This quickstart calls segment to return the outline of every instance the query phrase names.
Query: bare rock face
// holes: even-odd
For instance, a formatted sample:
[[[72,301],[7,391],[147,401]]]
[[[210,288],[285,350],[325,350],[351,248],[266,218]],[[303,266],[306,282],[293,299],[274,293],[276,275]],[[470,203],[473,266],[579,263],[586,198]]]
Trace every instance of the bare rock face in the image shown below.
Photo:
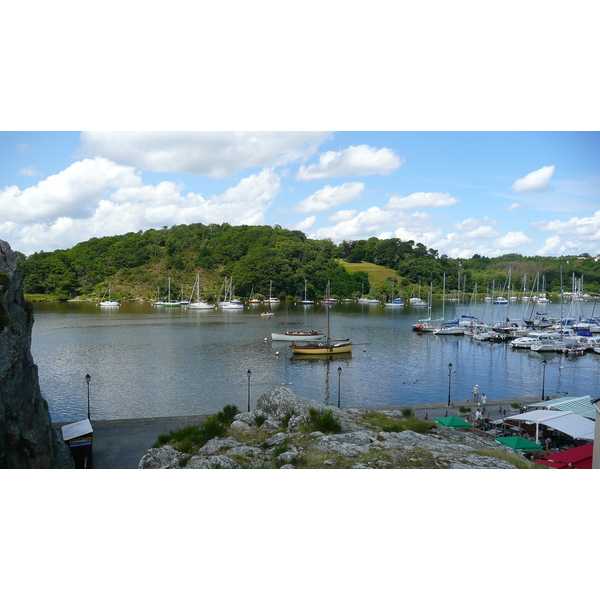
[[[52,426],[49,410],[39,388],[38,372],[31,353],[31,335],[33,323],[33,306],[25,302],[22,287],[22,279],[17,269],[17,257],[6,242],[0,240],[0,468],[72,468],[73,464],[68,448]]]

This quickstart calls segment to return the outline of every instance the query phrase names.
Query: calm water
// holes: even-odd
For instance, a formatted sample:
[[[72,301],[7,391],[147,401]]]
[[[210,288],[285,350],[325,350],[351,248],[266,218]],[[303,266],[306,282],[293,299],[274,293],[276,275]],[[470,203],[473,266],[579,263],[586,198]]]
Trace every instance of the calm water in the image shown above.
[[[91,417],[96,420],[214,413],[227,404],[235,404],[244,412],[247,408],[248,383],[247,370],[251,370],[250,391],[252,407],[260,395],[275,385],[288,384],[298,395],[337,405],[339,383],[343,407],[446,401],[448,396],[448,364],[452,362],[451,399],[464,400],[477,382],[490,399],[541,395],[543,358],[547,360],[545,387],[547,395],[599,395],[600,355],[594,353],[571,359],[552,353],[540,354],[526,350],[511,350],[508,345],[474,341],[469,337],[437,336],[412,332],[411,323],[426,316],[427,308],[391,308],[355,303],[340,303],[331,309],[332,337],[349,337],[356,344],[351,358],[328,360],[292,359],[287,342],[271,342],[270,333],[288,327],[326,326],[326,314],[320,307],[289,306],[287,313],[283,306],[275,308],[276,317],[260,317],[261,306],[237,311],[194,311],[177,308],[156,308],[148,304],[127,304],[113,310],[84,302],[36,304],[32,352],[39,369],[40,385],[55,422],[84,419],[87,412],[86,372],[90,374]],[[491,309],[482,305],[471,312],[489,322]],[[511,304],[510,317],[522,317],[522,309]],[[548,313],[561,314],[558,305],[549,305]],[[593,311],[593,302],[584,304],[587,315]],[[432,315],[441,317],[441,306]]]

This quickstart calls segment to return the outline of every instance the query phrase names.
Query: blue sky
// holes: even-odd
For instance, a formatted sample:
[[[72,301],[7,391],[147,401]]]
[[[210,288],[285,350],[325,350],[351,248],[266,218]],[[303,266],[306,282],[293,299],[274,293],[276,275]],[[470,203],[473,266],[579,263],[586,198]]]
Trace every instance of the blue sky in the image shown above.
[[[600,254],[600,134],[593,132],[344,132],[279,131],[270,133],[232,132],[8,132],[0,133],[0,237],[23,253],[69,247],[86,239],[184,223],[275,224],[304,231],[309,237],[337,242],[371,237],[411,239],[453,257],[469,257],[475,253],[492,256],[515,252],[527,255]]]

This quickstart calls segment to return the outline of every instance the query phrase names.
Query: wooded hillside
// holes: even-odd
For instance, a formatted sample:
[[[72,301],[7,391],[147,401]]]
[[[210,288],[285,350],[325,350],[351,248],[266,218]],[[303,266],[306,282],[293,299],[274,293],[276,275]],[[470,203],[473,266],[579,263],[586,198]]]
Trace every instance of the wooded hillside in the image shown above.
[[[396,289],[408,294],[420,281],[426,289],[431,280],[439,293],[446,273],[448,290],[457,289],[459,272],[462,284],[470,293],[476,282],[481,293],[493,285],[500,290],[505,284],[510,269],[513,290],[521,291],[524,274],[530,286],[538,273],[545,278],[547,292],[560,292],[560,268],[563,272],[563,289],[571,290],[571,274],[584,278],[585,291],[597,294],[600,290],[600,264],[589,255],[559,257],[526,257],[514,253],[491,259],[477,255],[469,259],[452,259],[411,240],[371,238],[367,240],[345,241],[338,245],[328,240],[311,240],[299,231],[286,230],[278,226],[237,226],[197,223],[103,238],[93,238],[69,249],[35,253],[28,257],[19,254],[19,265],[24,278],[24,292],[30,295],[42,294],[62,299],[78,296],[94,298],[101,297],[110,282],[114,296],[122,300],[154,300],[170,276],[172,296],[177,296],[183,286],[184,297],[189,295],[196,273],[200,273],[202,293],[207,299],[218,294],[225,276],[233,279],[237,296],[248,297],[254,288],[254,294],[268,296],[270,281],[275,295],[294,297],[303,295],[305,278],[308,283],[308,295],[312,298],[324,297],[327,280],[331,281],[332,296],[347,297],[371,293],[378,296],[387,293],[390,281],[370,282],[367,273],[358,266],[362,261],[390,269],[398,275]],[[352,269],[345,269],[339,258],[352,264]]]

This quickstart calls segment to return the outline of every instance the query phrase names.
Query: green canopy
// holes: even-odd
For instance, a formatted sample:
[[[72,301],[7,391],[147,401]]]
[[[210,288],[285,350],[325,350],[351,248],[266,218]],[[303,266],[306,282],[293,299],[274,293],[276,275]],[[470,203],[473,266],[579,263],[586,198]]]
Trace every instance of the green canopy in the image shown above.
[[[473,428],[473,425],[456,416],[451,416],[449,417],[443,417],[434,419],[435,422],[446,427],[457,428]]]
[[[521,436],[508,436],[506,437],[495,438],[496,442],[504,444],[516,450],[527,451],[539,450],[544,447]]]

